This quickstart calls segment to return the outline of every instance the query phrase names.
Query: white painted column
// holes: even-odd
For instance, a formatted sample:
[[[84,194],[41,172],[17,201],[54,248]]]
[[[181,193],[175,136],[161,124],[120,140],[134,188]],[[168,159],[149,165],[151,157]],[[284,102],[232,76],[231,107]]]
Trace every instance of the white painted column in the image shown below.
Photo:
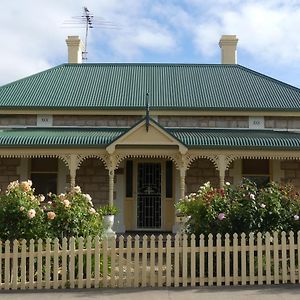
[[[70,172],[70,186],[72,190],[76,185],[76,172],[78,164],[78,163],[76,155],[71,155],[70,158],[69,166]]]
[[[226,162],[226,157],[224,155],[220,155],[218,158],[218,163],[219,179],[219,184],[220,188],[223,188],[225,184],[225,173],[227,165]]]
[[[114,177],[115,173],[114,169],[109,169],[109,206],[113,206],[113,201],[114,203],[113,199],[114,193]]]
[[[183,199],[185,196],[186,191],[185,186],[186,186],[185,184],[186,172],[186,168],[180,168],[180,199]]]

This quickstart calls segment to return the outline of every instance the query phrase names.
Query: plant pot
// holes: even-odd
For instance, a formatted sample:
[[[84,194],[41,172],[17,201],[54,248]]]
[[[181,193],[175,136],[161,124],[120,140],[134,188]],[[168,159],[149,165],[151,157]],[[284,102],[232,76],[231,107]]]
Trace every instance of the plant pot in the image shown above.
[[[115,233],[112,229],[114,222],[114,215],[107,215],[103,216],[104,235],[103,233],[103,235],[108,238],[115,237]]]

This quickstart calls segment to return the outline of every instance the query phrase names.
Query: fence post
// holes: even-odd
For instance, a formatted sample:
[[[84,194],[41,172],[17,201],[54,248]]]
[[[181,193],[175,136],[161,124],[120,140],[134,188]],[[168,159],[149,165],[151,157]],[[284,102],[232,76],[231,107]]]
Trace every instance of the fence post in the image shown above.
[[[254,234],[252,231],[249,235],[249,265],[250,281],[250,285],[254,285],[255,281],[255,277],[254,262]]]
[[[238,285],[238,273],[239,269],[238,260],[239,253],[238,252],[238,235],[239,234],[235,233],[233,235],[233,283],[234,285]]]
[[[35,242],[32,238],[30,241],[29,250],[30,254],[29,252],[29,289],[33,289],[34,288],[34,284],[35,278],[34,280],[35,268]]]
[[[27,243],[25,239],[23,239],[21,243],[21,289],[25,289],[26,287],[27,278],[26,261],[26,256],[27,248],[26,250]]]
[[[96,288],[100,287],[100,271],[101,273],[100,264],[100,238],[101,237],[97,236],[94,238],[95,252],[94,251],[95,259],[95,263],[94,267],[95,271],[94,287]]]
[[[281,238],[282,256],[282,283],[287,283],[287,252],[286,237],[286,233],[283,231],[281,234]]]
[[[231,254],[230,245],[230,236],[227,232],[225,235],[225,285],[230,285],[230,252]]]
[[[11,281],[12,281],[12,289],[17,289],[18,281],[18,250],[19,242],[16,240],[14,240],[13,243],[13,262],[12,260],[13,265]]]
[[[77,253],[78,261],[78,270],[77,274],[78,284],[78,288],[83,288],[83,249],[84,239],[85,238],[81,237],[77,240],[78,242],[78,249]]]
[[[196,284],[195,280],[196,276],[196,260],[195,253],[196,247],[195,240],[195,236],[193,233],[191,236],[191,246],[190,244],[191,250],[191,285],[193,288]]]
[[[267,284],[271,284],[271,265],[270,244],[270,234],[268,231],[265,236],[266,258],[266,282]]]
[[[175,253],[174,262],[174,286],[177,287],[179,286],[179,278],[180,274],[179,270],[180,264],[180,244],[179,239],[180,241],[180,236],[181,235],[177,234],[175,236],[175,242],[174,249]]]
[[[171,265],[172,259],[172,253],[171,240],[171,236],[169,235],[167,235],[166,250],[166,286],[169,287],[171,286],[172,280],[171,269],[172,271],[172,263]]]
[[[137,235],[135,236],[134,249],[134,287],[139,287],[140,279],[140,243],[139,236]]]
[[[210,234],[208,236],[208,285],[211,286],[213,285],[213,270],[214,264],[213,241],[213,236],[214,235]]]
[[[263,272],[263,268],[262,251],[262,234],[259,232],[257,235],[257,253],[258,267],[257,265],[258,271],[258,283],[259,285],[263,284],[263,276],[262,278]]]
[[[150,240],[150,286],[153,287],[155,286],[155,236],[153,235],[151,235]]]
[[[143,236],[142,253],[142,287],[146,287],[147,283],[147,277],[146,279],[147,269],[147,254],[148,250],[147,243],[147,236],[145,235]]]
[[[247,234],[243,233],[241,235],[241,269],[242,285],[246,285],[247,284],[246,277],[247,273],[246,264],[246,235]]]
[[[217,237],[216,244],[216,258],[217,276],[217,285],[220,286],[222,285],[222,253],[221,249],[222,245],[222,238],[221,234],[218,233],[216,237]]]
[[[92,246],[91,244],[92,240],[91,236],[89,236],[87,237],[86,246],[86,288],[90,288],[91,286],[91,281],[92,271],[91,266],[92,250]]]
[[[59,259],[59,242],[58,238],[55,238],[54,241],[54,250],[53,254],[54,258],[53,265],[53,288],[56,289],[58,288],[58,277]]]
[[[162,287],[163,285],[163,280],[162,273],[163,267],[162,269],[163,263],[163,236],[160,234],[158,237],[158,268],[157,285],[158,287]]]
[[[205,252],[205,239],[203,234],[200,235],[199,246],[199,272],[200,282],[200,286],[204,286],[205,282],[204,283],[205,273],[205,258],[204,260]]]
[[[278,244],[278,232],[274,232],[273,240],[274,254],[274,282],[275,284],[279,284],[279,257],[278,253],[279,249]]]
[[[132,274],[131,265],[132,247],[132,238],[129,234],[129,236],[127,236],[126,249],[127,247],[126,256],[126,287],[131,287],[132,285]]]
[[[114,236],[110,238],[110,242],[111,248],[110,248],[111,266],[111,274],[110,287],[116,288],[116,237]]]
[[[67,265],[67,256],[68,246],[68,242],[66,237],[65,236],[62,240],[62,244],[61,257],[62,261],[61,276],[62,281],[61,282],[61,287],[64,288],[65,288],[67,281],[67,274],[68,270]]]
[[[291,231],[289,234],[289,244],[290,262],[290,279],[291,283],[295,283],[295,247],[294,232]]]

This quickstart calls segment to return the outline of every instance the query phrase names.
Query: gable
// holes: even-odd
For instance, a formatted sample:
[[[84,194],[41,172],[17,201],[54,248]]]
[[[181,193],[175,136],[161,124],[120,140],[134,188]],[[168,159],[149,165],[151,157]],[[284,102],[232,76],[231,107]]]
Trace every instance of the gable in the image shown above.
[[[137,124],[126,133],[119,137],[106,148],[109,153],[113,153],[117,147],[125,147],[148,146],[146,147],[153,146],[173,146],[178,147],[180,152],[183,153],[187,152],[187,147],[183,144],[180,141],[165,130],[162,127],[152,120],[150,120],[149,125],[147,131],[146,123],[146,119],[144,119]]]

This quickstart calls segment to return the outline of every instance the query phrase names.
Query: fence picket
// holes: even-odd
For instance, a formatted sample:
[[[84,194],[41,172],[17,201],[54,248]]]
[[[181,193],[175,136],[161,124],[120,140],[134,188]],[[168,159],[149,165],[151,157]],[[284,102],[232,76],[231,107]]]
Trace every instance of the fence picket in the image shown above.
[[[150,285],[151,287],[155,287],[155,253],[155,236],[153,235],[151,235],[150,240]]]
[[[35,242],[32,238],[29,243],[29,279],[28,277],[29,285],[29,289],[33,289],[34,287],[35,277],[34,279],[35,269]]]
[[[60,269],[61,277],[61,287],[64,288],[66,287],[67,279],[67,271],[68,273],[67,264],[67,256],[68,246],[68,242],[66,237],[65,236],[62,240],[61,260],[61,271]]]
[[[18,285],[18,252],[19,242],[16,240],[14,240],[13,243],[13,258],[12,265],[13,263],[12,270],[12,276],[11,280],[12,284],[12,290],[17,289]]]
[[[59,279],[58,278],[59,260],[61,253],[59,253],[59,241],[56,237],[53,242],[54,242],[53,255],[53,288],[56,289],[58,288]]]
[[[163,236],[160,234],[158,237],[158,256],[157,277],[157,285],[158,287],[162,287],[164,283],[163,282]]]
[[[91,267],[92,253],[91,248],[92,250],[92,240],[90,236],[88,238],[87,236],[86,249],[86,288],[90,288],[91,286],[91,281],[92,271]]]
[[[171,269],[172,271],[172,263],[171,265],[172,259],[172,255],[171,240],[171,236],[169,235],[167,235],[166,250],[166,286],[169,287],[171,286],[172,280]]]
[[[101,271],[100,264],[100,237],[98,236],[97,235],[94,239],[95,250],[94,254],[95,258],[94,263],[94,268],[95,272],[94,279],[94,286],[95,288],[99,288],[101,286],[100,283],[100,275]]]
[[[26,288],[27,278],[27,272],[26,263],[27,257],[26,253],[27,249],[26,250],[27,243],[26,245],[26,240],[23,239],[21,243],[21,277],[21,289],[25,289]]]
[[[279,284],[279,255],[278,238],[278,232],[274,232],[273,240],[274,248],[274,282],[275,284]]]
[[[242,285],[246,285],[247,281],[246,278],[247,274],[246,259],[246,235],[247,234],[243,233],[241,235],[241,275],[242,279],[241,283]]]
[[[230,285],[230,252],[230,236],[227,232],[225,235],[225,285]]]
[[[208,270],[208,284],[209,286],[213,285],[213,277],[214,259],[213,254],[214,256],[213,249],[213,236],[214,235],[210,234],[208,236]]]
[[[174,286],[177,287],[179,286],[179,272],[180,262],[179,258],[180,244],[180,238],[181,238],[179,234],[176,234],[175,237],[174,252],[175,250],[174,257]]]
[[[132,237],[129,235],[127,238],[126,249],[127,247],[126,256],[126,287],[131,287],[132,285],[132,270],[131,265],[132,261],[131,257],[132,251]]]
[[[205,282],[204,280],[205,276],[205,243],[205,239],[203,234],[200,235],[199,246],[199,268],[200,286],[204,286]]]
[[[39,239],[38,242],[38,249],[37,266],[37,288],[40,289],[42,288],[43,275],[42,271],[43,267],[43,243],[42,239]]]
[[[271,284],[271,261],[270,244],[270,234],[268,231],[265,236],[265,243],[266,251],[265,249],[266,261],[266,266],[265,264],[266,272],[266,282],[267,284]]]
[[[104,237],[102,244],[103,245],[102,250],[103,257],[102,255],[103,262],[103,270],[102,283],[104,288],[108,287],[108,238],[106,237]],[[122,265],[120,265],[120,261],[118,266],[119,268],[118,275],[120,278],[120,268],[122,268]],[[121,235],[120,239],[123,238]],[[119,243],[120,245],[120,240]],[[120,249],[120,246],[119,247]]]
[[[139,287],[140,279],[140,251],[139,253],[140,247],[140,238],[137,234],[135,237],[134,248],[134,287]]]
[[[291,232],[289,234],[289,251],[290,271],[289,273],[290,277],[290,281],[291,283],[295,283],[295,247],[294,238],[294,234],[295,233]]]
[[[250,285],[254,285],[255,281],[255,277],[254,262],[254,233],[250,233],[249,236],[249,267],[250,281]]]
[[[124,238],[125,237],[121,236],[119,238],[119,253],[118,268],[119,274],[118,287],[124,287],[124,283],[123,279],[124,273]]]
[[[238,237],[237,233],[234,233],[233,236],[233,285],[238,285],[239,280],[238,279],[239,273],[238,275],[239,269],[238,258],[239,254],[238,249]]]
[[[222,238],[221,234],[217,234],[216,247],[216,265],[217,273],[216,271],[217,281],[217,286],[221,286],[222,284],[222,249],[221,251],[222,243]]]
[[[73,237],[72,236],[69,240],[69,274],[70,288],[75,288],[75,238]]]
[[[143,236],[142,253],[142,282],[141,286],[144,287],[148,286],[147,285],[147,257],[148,253],[147,240],[147,236],[145,235]]]
[[[5,251],[4,255],[5,263],[5,272],[4,279],[5,281],[4,286],[7,291],[10,287],[10,268],[11,268],[10,261],[10,249],[11,243],[8,239],[5,243]]]
[[[287,283],[287,254],[286,237],[286,233],[283,231],[281,234],[281,245],[282,251],[281,249],[282,273],[282,283]]]
[[[187,260],[188,253],[187,236],[186,234],[183,235],[182,248],[182,277],[183,281],[182,282],[184,287],[188,286],[187,285],[187,278],[188,258]]]
[[[77,276],[78,284],[78,288],[83,288],[83,250],[84,238],[82,237],[80,237],[78,241],[78,251],[77,249],[78,265]]]
[[[259,285],[263,284],[263,268],[262,251],[262,234],[259,232],[257,235],[257,263],[258,275],[257,273],[258,279],[258,283]]]
[[[192,233],[190,242],[191,244],[191,276],[190,274],[191,280],[191,285],[192,287],[196,286],[196,250],[195,235],[193,234]]]
[[[109,284],[110,287],[115,287],[116,285],[116,238],[111,238],[109,242],[111,247],[110,246],[111,252],[110,250],[111,266],[110,286]]]

